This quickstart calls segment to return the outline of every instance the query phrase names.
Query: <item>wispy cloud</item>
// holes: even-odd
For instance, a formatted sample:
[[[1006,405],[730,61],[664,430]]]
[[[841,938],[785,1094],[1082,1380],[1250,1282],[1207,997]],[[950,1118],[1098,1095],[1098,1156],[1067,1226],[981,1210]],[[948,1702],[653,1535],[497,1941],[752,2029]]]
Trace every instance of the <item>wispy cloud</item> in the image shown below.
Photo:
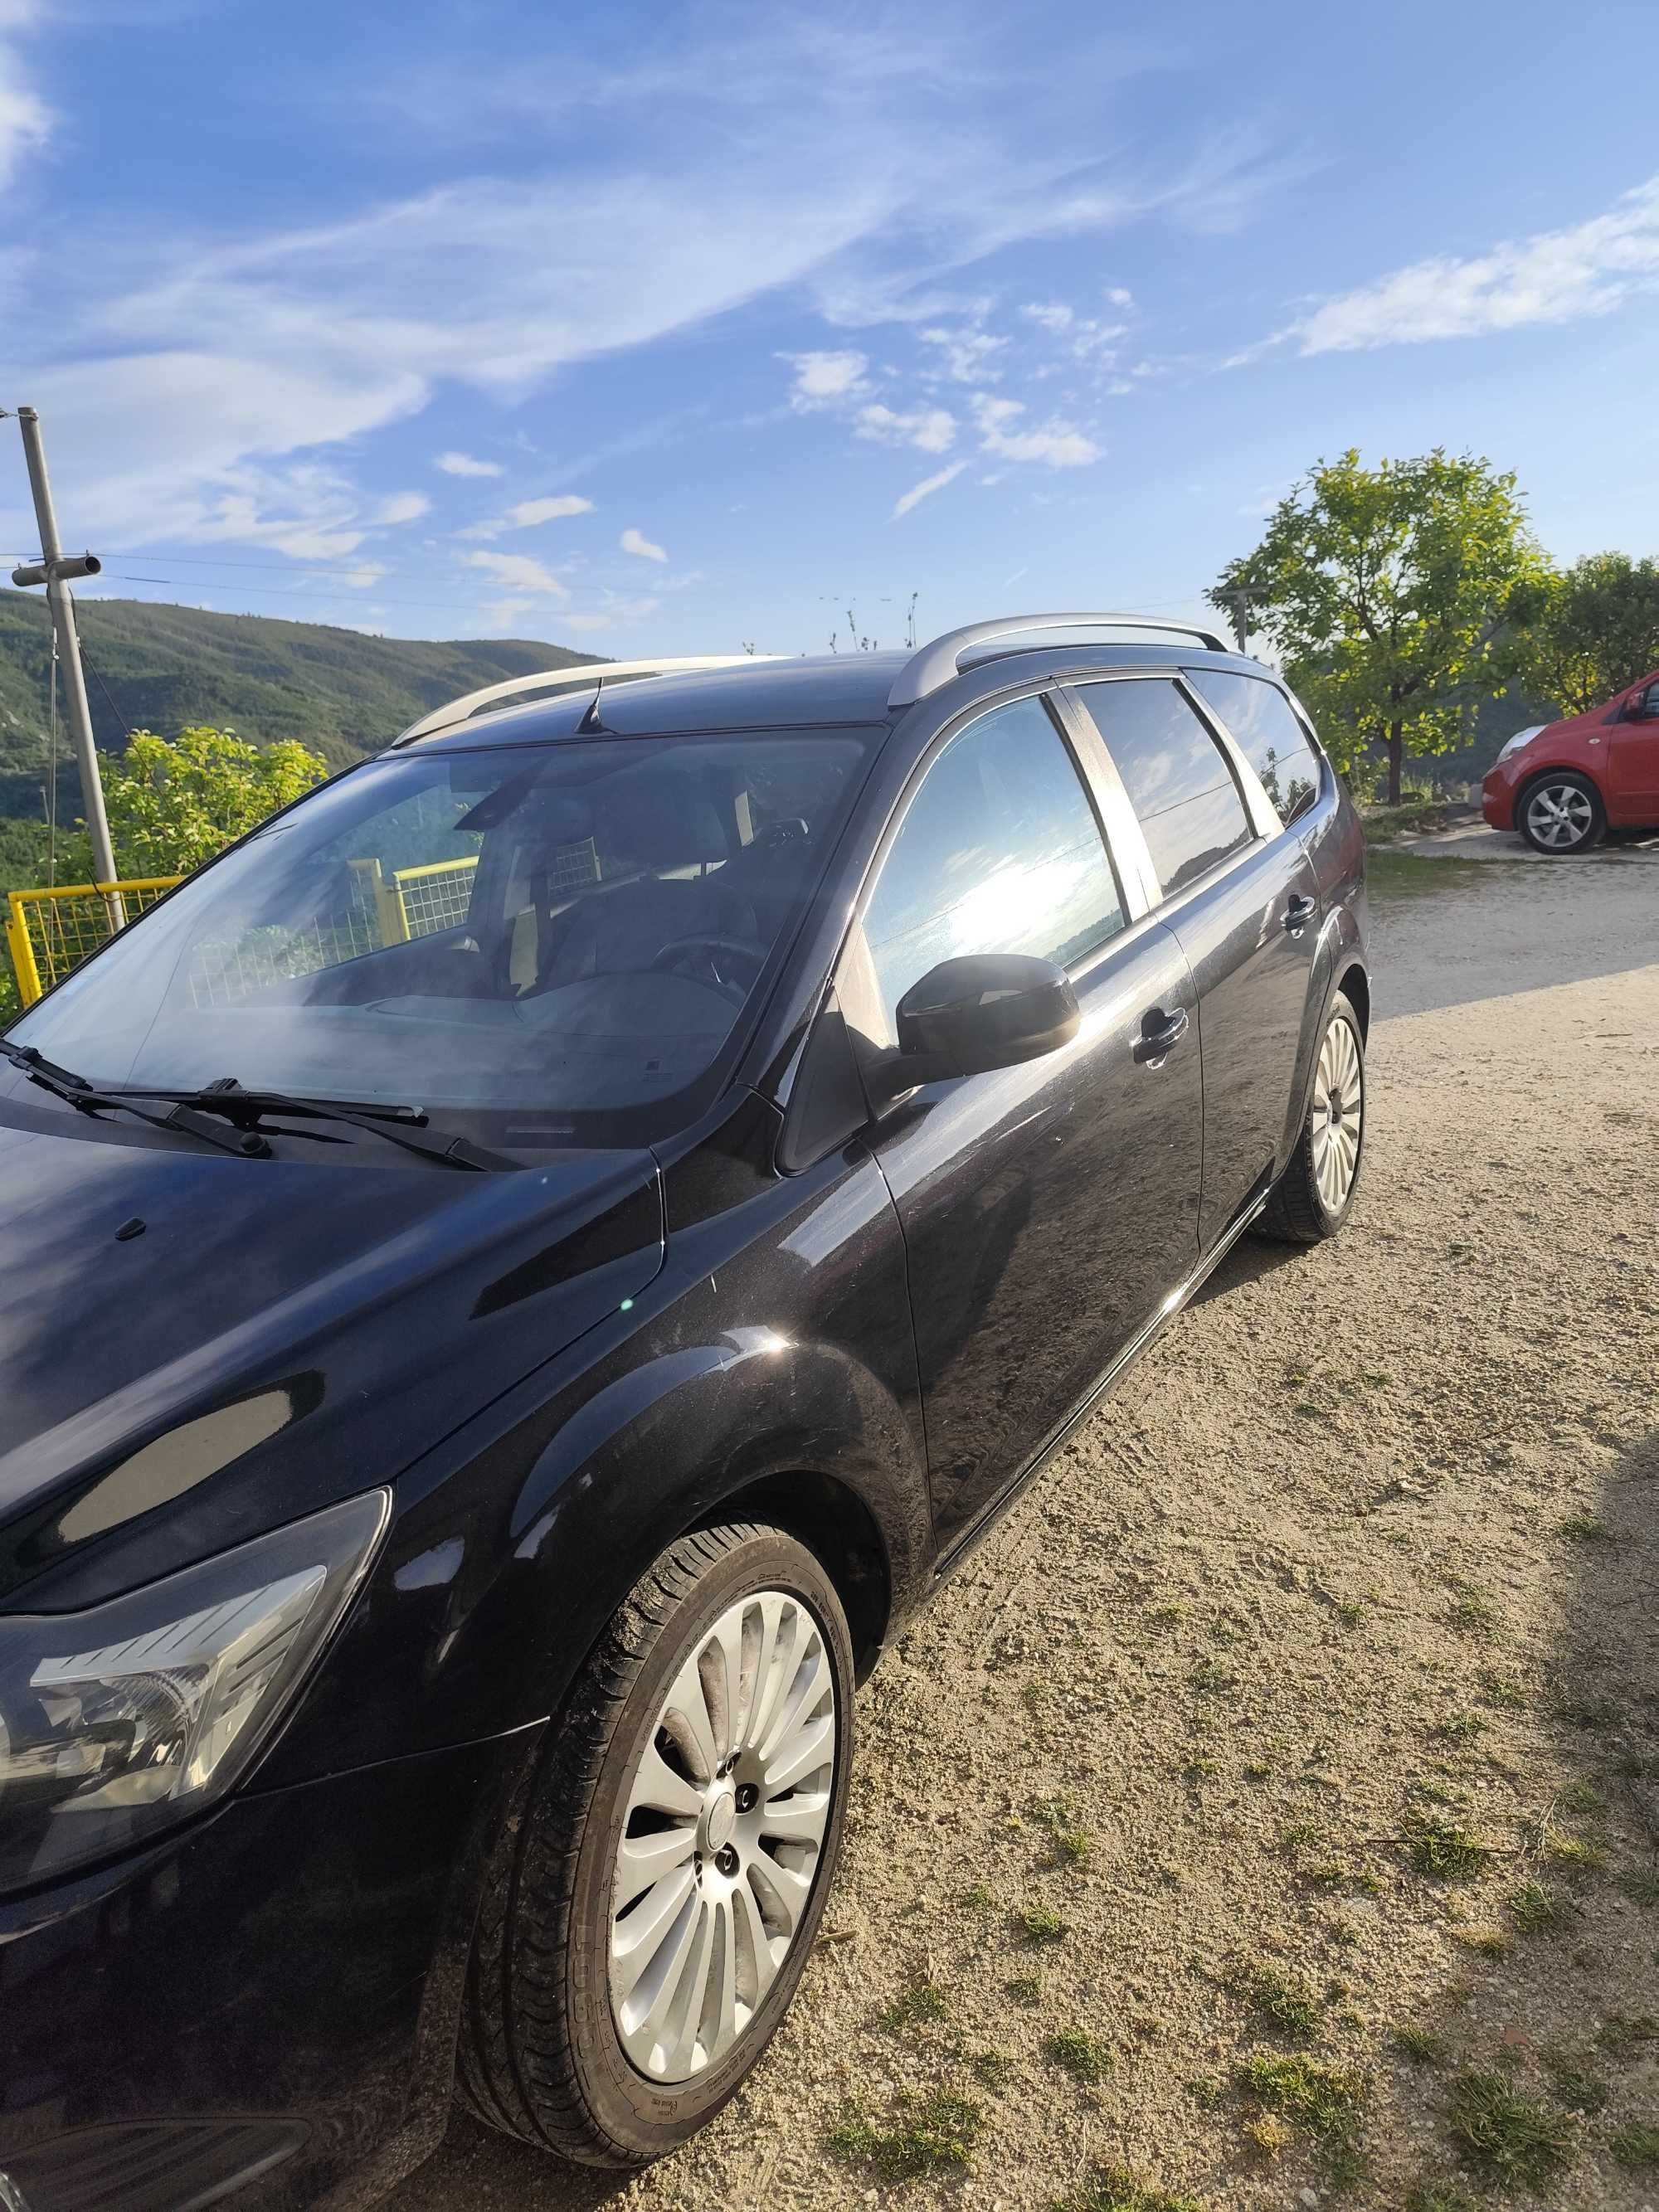
[[[465,539],[490,540],[511,531],[539,526],[551,520],[566,519],[593,511],[593,501],[579,495],[559,495],[521,501],[500,515],[467,526],[456,534]]]
[[[647,538],[638,528],[630,526],[622,532],[619,541],[620,548],[627,553],[657,562],[665,562],[668,556],[664,548]]]
[[[1011,461],[1039,463],[1055,469],[1088,465],[1100,458],[1103,448],[1073,422],[1054,417],[1040,423],[1023,423],[1025,404],[1008,398],[975,393],[973,402],[975,418],[981,434],[981,450],[987,454]]]
[[[920,331],[921,341],[939,349],[940,359],[938,375],[969,386],[1000,380],[1003,370],[994,364],[994,356],[1008,344],[1006,337],[973,328],[929,327]]]
[[[841,405],[869,392],[868,357],[860,351],[845,350],[818,350],[779,355],[794,368],[794,381],[790,395],[790,407],[801,413]]]
[[[1428,258],[1314,307],[1267,343],[1291,342],[1304,356],[1493,333],[1530,325],[1559,324],[1608,313],[1637,294],[1659,289],[1659,176],[1621,198],[1607,212],[1569,228],[1539,233],[1474,256]]]
[[[465,453],[453,450],[440,454],[433,464],[440,471],[458,477],[498,477],[504,473],[503,465],[499,463],[475,458]]]
[[[969,465],[966,461],[958,460],[917,483],[901,496],[895,505],[890,520],[896,520],[910,512],[923,501],[956,479]]]
[[[532,556],[472,550],[461,556],[465,564],[482,572],[515,593],[536,593],[562,598],[568,596],[567,586],[539,561]]]
[[[21,56],[7,33],[29,28],[38,18],[33,0],[0,0],[0,188],[11,183],[26,156],[46,143],[54,118],[46,103],[32,88]]]
[[[422,493],[411,491],[391,495],[380,501],[373,510],[372,520],[379,526],[396,526],[418,520],[429,512],[431,502]]]
[[[908,446],[923,452],[937,453],[947,451],[955,440],[957,427],[955,416],[943,408],[924,408],[908,412],[896,411],[879,402],[860,407],[854,423],[855,434],[861,438],[889,445]]]

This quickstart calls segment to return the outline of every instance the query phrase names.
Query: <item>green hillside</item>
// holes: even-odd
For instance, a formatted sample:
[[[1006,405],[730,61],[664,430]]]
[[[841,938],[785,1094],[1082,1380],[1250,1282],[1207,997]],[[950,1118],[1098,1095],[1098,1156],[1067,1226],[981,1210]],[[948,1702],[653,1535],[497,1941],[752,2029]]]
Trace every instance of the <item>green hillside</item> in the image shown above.
[[[289,620],[214,613],[181,606],[87,597],[77,602],[95,731],[100,746],[119,750],[126,728],[148,727],[169,737],[190,724],[227,726],[254,739],[299,738],[337,766],[380,747],[410,720],[459,694],[511,676],[595,658],[593,654],[526,640],[408,641]],[[39,815],[47,726],[50,628],[43,597],[0,590],[0,816]],[[64,742],[64,816],[78,812],[77,787]]]

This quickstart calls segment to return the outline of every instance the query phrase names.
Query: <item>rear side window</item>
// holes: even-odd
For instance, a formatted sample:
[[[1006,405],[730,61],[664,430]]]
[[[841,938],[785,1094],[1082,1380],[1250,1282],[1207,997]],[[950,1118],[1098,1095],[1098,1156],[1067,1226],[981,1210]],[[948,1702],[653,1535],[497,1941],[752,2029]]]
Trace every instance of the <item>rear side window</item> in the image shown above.
[[[966,953],[1018,952],[1048,958],[1065,967],[1076,963],[1126,926],[1125,913],[1104,843],[1073,760],[1040,701],[1027,698],[994,711],[960,732],[934,761],[903,818],[865,915],[863,934],[880,999],[890,1022],[899,998],[940,961]]]
[[[1207,671],[1187,671],[1187,679],[1215,712],[1252,766],[1285,826],[1305,811],[1316,797],[1320,782],[1319,761],[1286,698],[1274,685],[1262,678]]]
[[[1079,685],[1079,689],[1113,757],[1145,835],[1164,896],[1172,896],[1251,839],[1252,830],[1237,785],[1219,746],[1171,681],[1136,680]]]

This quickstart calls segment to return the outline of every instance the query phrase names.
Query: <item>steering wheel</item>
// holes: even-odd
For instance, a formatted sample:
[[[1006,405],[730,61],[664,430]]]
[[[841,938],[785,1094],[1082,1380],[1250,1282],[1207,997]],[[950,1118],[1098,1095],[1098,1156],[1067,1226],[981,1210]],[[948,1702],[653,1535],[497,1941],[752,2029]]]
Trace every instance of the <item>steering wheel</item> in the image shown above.
[[[650,963],[652,971],[684,973],[696,981],[711,985],[736,1005],[742,1005],[764,963],[766,955],[761,948],[738,939],[712,933],[690,935],[663,948]],[[734,962],[748,970],[743,981],[726,971]]]

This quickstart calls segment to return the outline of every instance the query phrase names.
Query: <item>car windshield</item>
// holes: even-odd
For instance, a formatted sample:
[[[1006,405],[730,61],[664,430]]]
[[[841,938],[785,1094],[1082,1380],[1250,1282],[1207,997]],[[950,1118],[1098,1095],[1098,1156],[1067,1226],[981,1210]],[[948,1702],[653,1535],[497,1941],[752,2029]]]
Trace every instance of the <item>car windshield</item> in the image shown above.
[[[232,1076],[244,1087],[325,1098],[416,1103],[444,1123],[506,1145],[645,1142],[697,1107],[747,1006],[791,939],[861,779],[869,731],[574,741],[392,756],[352,771],[247,839],[123,933],[8,1033],[95,1084],[189,1090]]]

